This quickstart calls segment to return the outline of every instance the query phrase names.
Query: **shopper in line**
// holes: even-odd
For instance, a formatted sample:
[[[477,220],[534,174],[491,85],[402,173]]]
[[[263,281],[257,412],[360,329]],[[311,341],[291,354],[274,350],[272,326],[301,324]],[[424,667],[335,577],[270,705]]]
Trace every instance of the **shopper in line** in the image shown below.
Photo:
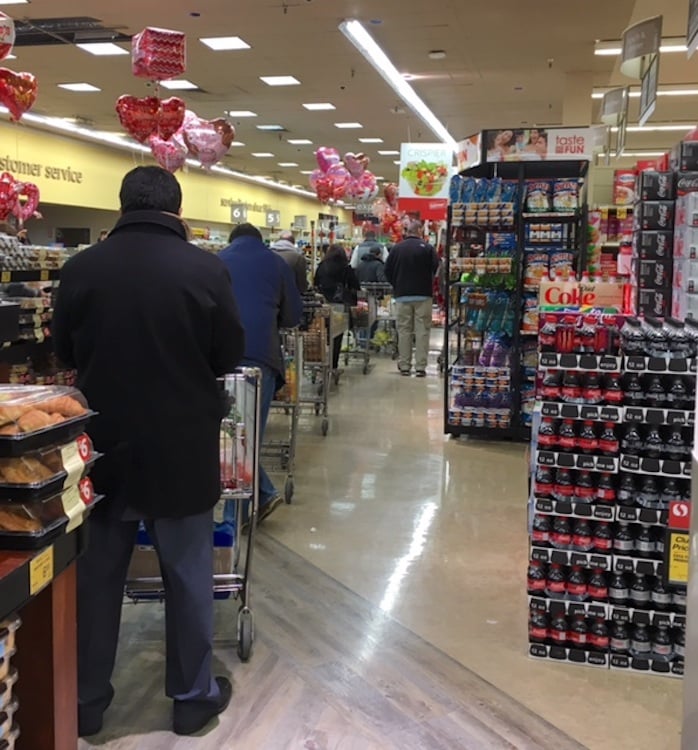
[[[433,280],[438,268],[438,258],[434,248],[421,238],[422,228],[420,221],[412,221],[409,226],[406,239],[395,245],[391,251],[385,268],[386,276],[393,287],[397,310],[398,348],[399,352],[398,367],[402,375],[409,376],[411,372],[413,342],[414,338],[416,377],[426,377],[426,372],[432,313]]]
[[[373,247],[367,254],[363,256],[356,271],[357,277],[360,283],[387,283],[387,278],[385,274],[385,265],[382,259],[382,250],[378,247]]]
[[[78,384],[97,414],[88,428],[97,451],[105,453],[92,472],[96,491],[107,495],[90,516],[90,545],[78,564],[78,653],[79,735],[97,734],[114,694],[111,679],[116,654],[125,579],[140,520],[144,522],[157,552],[165,589],[166,623],[166,694],[174,700],[173,730],[179,734],[195,734],[228,705],[233,690],[228,678],[212,676],[213,614],[213,508],[220,496],[219,433],[224,407],[216,377],[234,369],[243,358],[244,335],[226,268],[217,257],[187,243],[179,214],[182,196],[176,177],[158,166],[137,167],[125,176],[120,190],[121,216],[108,238],[73,257],[64,265],[53,318],[54,345],[61,362],[78,370]]]
[[[279,239],[271,245],[271,249],[281,256],[286,263],[290,266],[293,272],[297,288],[301,294],[305,294],[308,289],[307,266],[306,260],[304,252],[296,247],[293,232],[285,230],[280,233]]]
[[[363,242],[356,246],[352,254],[350,264],[354,270],[358,269],[360,263],[363,257],[373,249],[377,248],[380,252],[380,256],[384,263],[387,262],[388,252],[384,245],[378,242],[376,238],[376,232],[370,229],[365,232]]]
[[[317,267],[314,282],[315,286],[331,304],[343,306],[348,314],[350,306],[357,305],[357,293],[360,288],[359,282],[354,271],[350,265],[344,248],[337,243],[329,246],[322,261]],[[335,337],[333,342],[332,363],[333,372],[336,378],[340,376],[339,364],[343,335],[343,333]]]
[[[263,437],[274,394],[285,384],[285,365],[281,350],[280,328],[296,327],[302,318],[302,301],[290,267],[279,254],[266,247],[260,231],[248,222],[235,227],[230,236],[230,245],[218,255],[230,272],[234,294],[238,302],[246,336],[244,363],[262,370],[260,442]],[[260,464],[259,475],[259,508],[258,521],[263,521],[284,501]]]

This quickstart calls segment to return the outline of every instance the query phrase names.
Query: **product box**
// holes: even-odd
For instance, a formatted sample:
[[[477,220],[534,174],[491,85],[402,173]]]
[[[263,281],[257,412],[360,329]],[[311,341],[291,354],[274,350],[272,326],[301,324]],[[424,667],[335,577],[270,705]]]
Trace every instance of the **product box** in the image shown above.
[[[672,290],[670,289],[637,289],[637,313],[641,315],[646,315],[656,317],[664,317],[669,314],[671,308]]]
[[[636,256],[641,259],[645,260],[668,259],[672,257],[673,251],[673,232],[670,230],[652,230],[648,231],[640,231],[635,233],[633,242]]]
[[[665,289],[671,287],[672,283],[673,269],[672,259],[665,258],[664,259],[650,260],[636,259],[634,263],[634,270],[635,282],[639,289]]]
[[[635,194],[636,174],[634,170],[622,169],[614,170],[613,195],[613,201],[615,206],[632,206],[635,199]]]
[[[673,293],[671,311],[671,316],[680,319],[692,318],[698,321],[698,294],[694,294],[677,288]]]
[[[698,171],[690,171],[688,172],[680,172],[677,174],[676,187],[676,196],[678,197],[693,192],[698,192]]]
[[[678,258],[674,261],[673,278],[672,286],[677,290],[685,291],[691,294],[698,293],[698,258]]]
[[[698,257],[698,228],[684,226],[675,228],[673,246],[673,258],[694,258]]]
[[[677,199],[675,206],[675,217],[677,226],[698,227],[698,193],[692,192],[684,195]]]
[[[638,178],[638,187],[637,191],[639,199],[643,201],[652,201],[673,200],[675,197],[675,180],[674,173],[670,171],[665,172],[653,171],[644,171],[639,173]]]
[[[636,228],[644,230],[671,230],[674,225],[674,201],[646,201],[639,204],[634,215]]]
[[[698,170],[698,141],[682,141],[671,150],[670,161],[672,169],[679,171],[691,171]]]

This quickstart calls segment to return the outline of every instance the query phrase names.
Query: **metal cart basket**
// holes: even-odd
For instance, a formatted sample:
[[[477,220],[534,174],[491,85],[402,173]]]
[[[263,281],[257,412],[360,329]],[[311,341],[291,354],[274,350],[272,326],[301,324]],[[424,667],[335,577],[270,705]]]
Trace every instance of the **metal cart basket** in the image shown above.
[[[304,364],[299,397],[301,407],[312,407],[316,416],[322,415],[321,429],[323,436],[327,435],[329,427],[328,410],[328,400],[332,367],[331,308],[322,297],[305,297],[304,302],[304,319],[302,332]]]
[[[226,599],[232,596],[240,602],[237,620],[237,652],[242,662],[247,661],[251,655],[254,638],[254,619],[250,604],[250,578],[258,507],[259,435],[261,392],[261,374],[257,368],[241,368],[219,379],[222,396],[225,400],[227,416],[221,421],[220,440],[221,495],[214,511],[214,564],[213,587],[215,599]],[[141,526],[128,572],[125,595],[134,602],[160,600],[164,599],[165,591],[156,552],[145,530]],[[243,540],[246,545],[243,559]]]

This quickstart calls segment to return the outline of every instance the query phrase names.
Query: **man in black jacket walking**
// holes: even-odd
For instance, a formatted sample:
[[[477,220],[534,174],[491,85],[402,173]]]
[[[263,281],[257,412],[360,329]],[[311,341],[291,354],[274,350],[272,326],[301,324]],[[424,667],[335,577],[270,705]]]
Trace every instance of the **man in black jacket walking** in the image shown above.
[[[124,586],[139,521],[144,521],[158,554],[166,592],[167,695],[174,699],[174,731],[179,734],[194,734],[229,704],[232,690],[229,680],[211,674],[213,627],[213,508],[220,496],[219,433],[223,405],[216,378],[237,366],[244,353],[244,336],[227,270],[218,258],[187,243],[180,212],[182,192],[175,177],[159,167],[139,167],[126,174],[120,192],[122,216],[107,239],[73,257],[64,266],[54,314],[54,342],[59,359],[78,370],[78,384],[97,415],[88,429],[97,450],[104,453],[93,473],[96,490],[107,496],[90,518],[90,546],[78,565],[78,651],[79,731],[82,736],[98,733],[114,692],[110,682],[116,654]]]
[[[398,367],[402,375],[409,376],[411,371],[413,337],[415,346],[415,365],[417,377],[426,377],[426,372],[432,313],[433,278],[438,268],[439,262],[434,248],[421,238],[422,226],[419,221],[411,221],[406,239],[394,246],[390,252],[385,267],[386,276],[393,287],[397,310],[398,346],[399,354]]]

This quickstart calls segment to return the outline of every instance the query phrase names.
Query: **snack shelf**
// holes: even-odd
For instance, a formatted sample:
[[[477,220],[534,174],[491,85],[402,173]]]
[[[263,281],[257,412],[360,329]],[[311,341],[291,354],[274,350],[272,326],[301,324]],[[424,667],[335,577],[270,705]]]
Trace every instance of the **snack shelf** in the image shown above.
[[[522,212],[522,218],[526,221],[547,221],[554,224],[556,221],[563,222],[573,220],[577,220],[580,216],[578,212]]]

